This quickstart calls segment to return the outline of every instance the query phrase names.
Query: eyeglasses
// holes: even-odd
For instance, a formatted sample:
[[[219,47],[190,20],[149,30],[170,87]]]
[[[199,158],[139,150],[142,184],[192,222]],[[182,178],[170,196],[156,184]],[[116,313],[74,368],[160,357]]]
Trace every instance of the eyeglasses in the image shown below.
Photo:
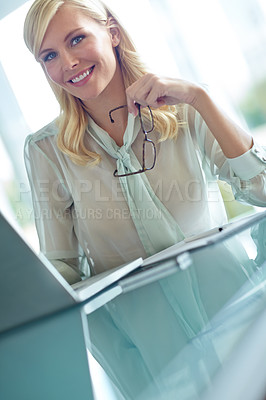
[[[149,106],[147,106],[149,113],[149,117],[144,119],[141,112],[141,107],[137,102],[136,105],[138,108],[138,112],[140,120],[141,126],[142,131],[144,135],[142,155],[142,167],[140,170],[123,174],[119,174],[116,169],[113,174],[116,177],[124,177],[139,174],[145,172],[154,168],[156,161],[156,147],[153,141],[148,138],[147,134],[153,131],[154,127],[154,120],[152,112]],[[148,147],[151,147],[153,157],[152,162],[149,166],[146,166],[146,152],[148,151]],[[117,110],[122,108],[127,107],[127,105],[123,105],[109,111],[109,117],[111,122],[113,123],[115,122],[112,117],[112,113]]]

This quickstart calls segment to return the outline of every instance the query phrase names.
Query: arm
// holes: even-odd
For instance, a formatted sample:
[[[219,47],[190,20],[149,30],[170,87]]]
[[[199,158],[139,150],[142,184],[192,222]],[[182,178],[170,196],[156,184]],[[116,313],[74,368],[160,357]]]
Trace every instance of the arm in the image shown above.
[[[200,117],[199,126],[193,126],[197,134],[200,130],[203,134],[198,140],[199,145],[203,146],[202,151],[210,161],[210,168],[213,164],[218,167],[215,174],[232,185],[236,199],[243,202],[264,207],[266,206],[266,151],[261,147],[253,143],[252,137],[227,117],[216,105],[204,89],[192,83],[183,80],[168,78],[161,78],[151,74],[147,74],[132,85],[126,90],[129,113],[130,112],[137,116],[137,108],[135,102],[145,106],[149,105],[155,108],[165,105],[188,104],[195,114]]]
[[[79,262],[78,258],[74,258],[76,259],[66,259],[50,260],[50,261],[66,281],[71,285],[76,283],[80,281],[81,277],[78,271],[78,262]]]
[[[252,140],[251,136],[223,114],[205,90],[201,87],[193,83],[178,79],[162,78],[152,74],[147,74],[127,89],[127,98],[129,111],[137,116],[137,109],[134,102],[136,102],[144,106],[148,105],[152,107],[157,108],[163,105],[175,105],[181,103],[189,104],[197,111],[198,111],[206,123],[211,132],[218,142],[225,156],[229,158],[237,157],[243,154],[252,147]]]
[[[187,106],[184,108],[185,114],[184,119],[188,121],[189,130],[196,146],[202,155],[202,166],[206,173],[206,168],[214,176],[218,176],[219,179],[225,181],[231,185],[235,197],[238,201],[252,205],[266,207],[266,151],[255,142],[250,150],[239,156],[234,158],[226,158],[217,141],[214,137],[203,119],[199,113],[195,111],[192,107]]]
[[[40,244],[40,250],[49,260],[63,277],[71,284],[81,280],[81,276],[79,272],[79,255],[77,239],[75,235],[72,216],[71,206],[73,202],[67,188],[63,183],[63,178],[59,176],[59,171],[54,163],[49,161],[49,159],[45,153],[49,153],[49,140],[43,140],[39,142],[35,142],[30,136],[26,141],[25,150],[25,162],[31,189],[36,227]]]
[[[196,88],[197,95],[193,106],[200,114],[211,132],[219,144],[224,154],[228,158],[235,158],[247,152],[252,146],[252,140],[251,136],[237,125],[224,114],[222,112],[213,101],[203,88]]]

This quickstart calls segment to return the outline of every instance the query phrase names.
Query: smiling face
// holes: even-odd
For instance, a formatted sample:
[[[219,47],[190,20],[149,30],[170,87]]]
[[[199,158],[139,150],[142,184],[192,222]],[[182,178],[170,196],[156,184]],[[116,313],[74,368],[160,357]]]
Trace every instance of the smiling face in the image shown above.
[[[44,37],[39,54],[39,59],[43,66],[48,77],[55,83],[74,96],[81,99],[85,103],[89,104],[94,99],[104,94],[108,90],[115,89],[117,79],[122,79],[120,74],[116,73],[118,68],[118,64],[114,48],[119,44],[119,30],[116,28],[109,28],[100,24],[86,15],[80,10],[73,7],[64,5],[57,12],[51,21]]]

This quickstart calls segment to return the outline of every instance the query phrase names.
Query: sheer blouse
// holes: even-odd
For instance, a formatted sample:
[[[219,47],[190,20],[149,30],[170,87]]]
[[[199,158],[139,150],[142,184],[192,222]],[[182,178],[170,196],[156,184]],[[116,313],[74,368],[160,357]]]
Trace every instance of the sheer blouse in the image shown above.
[[[40,243],[40,251],[61,270],[65,263],[79,270],[85,276],[102,272],[137,258],[147,256],[142,242],[133,223],[131,213],[121,187],[119,179],[113,176],[117,161],[105,151],[90,134],[90,127],[97,131],[97,135],[103,138],[108,134],[99,127],[89,118],[87,131],[85,133],[85,142],[89,149],[101,155],[101,162],[96,166],[80,166],[75,164],[57,148],[57,127],[54,121],[26,139],[25,148],[25,161],[32,192],[36,226]],[[239,157],[231,159],[226,158],[217,142],[201,117],[192,107],[184,106],[178,135],[176,139],[159,142],[160,136],[158,132],[153,132],[149,135],[156,144],[157,152],[157,160],[154,169],[146,172],[146,176],[155,194],[173,217],[186,237],[196,234],[227,222],[224,204],[217,181],[219,179],[229,183],[237,201],[262,207],[266,207],[266,150],[255,142],[249,151]],[[141,163],[143,135],[140,131],[133,139],[132,150]],[[160,217],[147,208],[144,215],[140,215],[146,223]],[[128,118],[128,129],[134,131],[137,118]],[[148,162],[151,155],[147,154]]]

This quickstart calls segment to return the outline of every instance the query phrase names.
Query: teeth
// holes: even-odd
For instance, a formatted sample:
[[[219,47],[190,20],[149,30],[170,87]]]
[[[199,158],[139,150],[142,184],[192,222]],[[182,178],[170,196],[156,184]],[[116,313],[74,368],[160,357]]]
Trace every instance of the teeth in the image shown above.
[[[85,78],[92,72],[93,68],[93,67],[91,68],[78,77],[75,78],[71,81],[74,83],[76,83],[84,79]]]

